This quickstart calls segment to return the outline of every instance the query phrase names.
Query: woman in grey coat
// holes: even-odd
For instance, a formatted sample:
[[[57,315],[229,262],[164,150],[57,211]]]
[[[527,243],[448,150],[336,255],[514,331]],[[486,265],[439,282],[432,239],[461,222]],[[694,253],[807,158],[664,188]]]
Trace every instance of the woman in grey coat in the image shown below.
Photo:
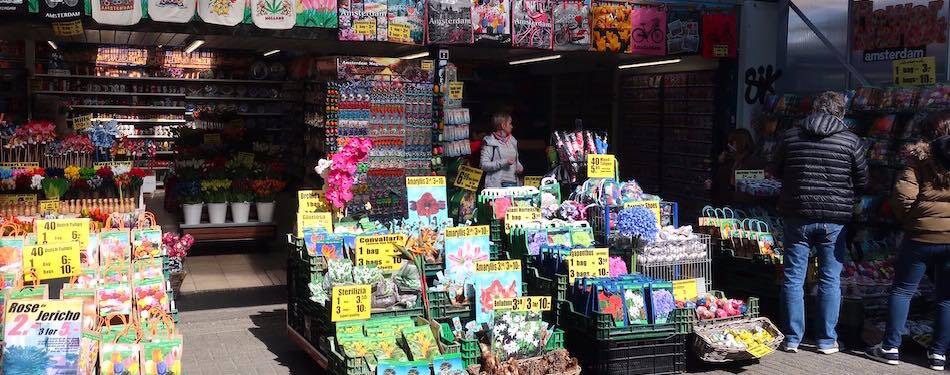
[[[485,175],[485,187],[489,188],[520,185],[517,175],[523,172],[523,167],[519,159],[517,141],[511,134],[513,128],[511,114],[499,112],[492,116],[493,133],[485,137],[481,150],[480,160],[481,168]]]

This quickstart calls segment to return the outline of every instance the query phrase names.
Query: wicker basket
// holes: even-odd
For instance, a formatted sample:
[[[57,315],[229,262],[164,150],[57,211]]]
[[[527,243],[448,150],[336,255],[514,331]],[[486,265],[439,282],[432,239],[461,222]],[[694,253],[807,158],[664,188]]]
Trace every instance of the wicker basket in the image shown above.
[[[745,349],[727,347],[713,343],[710,338],[713,333],[720,332],[725,329],[743,330],[744,329],[751,330],[759,326],[773,336],[773,339],[764,345],[774,350],[783,342],[784,336],[776,326],[767,318],[761,317],[752,319],[725,322],[706,325],[698,325],[694,327],[695,337],[693,345],[695,354],[703,361],[717,363],[755,359],[758,358]]]
[[[187,275],[186,271],[182,270],[181,272],[175,273],[171,273],[169,277],[170,284],[175,296],[179,296],[181,292],[181,287],[183,282]]]

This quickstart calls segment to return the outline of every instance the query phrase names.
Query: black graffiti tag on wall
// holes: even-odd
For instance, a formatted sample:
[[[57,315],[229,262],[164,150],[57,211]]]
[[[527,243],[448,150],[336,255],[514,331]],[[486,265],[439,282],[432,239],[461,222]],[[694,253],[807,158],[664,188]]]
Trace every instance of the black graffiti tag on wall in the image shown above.
[[[766,95],[775,93],[774,83],[781,77],[782,73],[781,69],[776,69],[771,65],[749,68],[745,73],[745,81],[746,85],[745,96],[745,101],[749,104],[756,104],[754,103],[764,104]]]

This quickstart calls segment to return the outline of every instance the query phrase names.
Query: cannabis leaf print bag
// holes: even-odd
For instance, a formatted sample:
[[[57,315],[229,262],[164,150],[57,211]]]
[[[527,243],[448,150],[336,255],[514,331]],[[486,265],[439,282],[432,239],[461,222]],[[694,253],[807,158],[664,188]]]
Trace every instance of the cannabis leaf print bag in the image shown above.
[[[253,21],[256,26],[263,29],[290,29],[296,24],[296,13],[293,0],[251,0],[252,4],[251,12]]]

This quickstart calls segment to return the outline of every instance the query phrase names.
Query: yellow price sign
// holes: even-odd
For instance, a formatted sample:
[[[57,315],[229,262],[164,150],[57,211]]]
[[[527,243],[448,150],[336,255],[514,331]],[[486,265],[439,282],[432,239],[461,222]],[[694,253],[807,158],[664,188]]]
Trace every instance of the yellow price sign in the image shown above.
[[[298,204],[298,212],[319,212],[326,211],[328,206],[325,199],[325,193],[321,190],[301,190],[297,192]]]
[[[366,36],[373,36],[377,34],[376,27],[376,23],[375,19],[364,19],[362,20],[358,20],[353,22],[353,30],[358,34]]]
[[[81,270],[80,259],[80,251],[86,246],[76,242],[66,242],[54,244],[29,246],[24,246],[22,257],[23,259],[24,281],[33,281],[34,277],[29,270],[35,270],[36,276],[39,280],[43,280],[73,276],[78,275]]]
[[[369,319],[371,314],[371,286],[366,284],[362,285],[337,286],[332,288],[331,296],[332,300],[331,322],[336,322],[354,320],[362,320]]]
[[[540,187],[541,181],[543,177],[544,176],[525,176],[524,179],[524,185],[527,186],[531,186]]]
[[[4,162],[0,164],[0,168],[11,169],[31,169],[40,167],[38,162]]]
[[[305,212],[297,212],[297,237],[302,239],[304,228],[315,227],[319,227],[325,229],[329,233],[333,233],[332,215],[328,212],[317,212],[313,213]]]
[[[406,242],[406,236],[402,234],[393,234],[391,235],[361,236],[356,236],[356,257],[355,261],[357,266],[366,266],[373,265],[385,272],[396,271],[401,263],[401,256],[398,248],[404,246]]]
[[[457,238],[468,237],[489,236],[489,225],[482,225],[480,226],[453,227],[449,227],[445,229],[445,238]]]
[[[579,249],[571,250],[568,259],[568,270],[569,282],[573,283],[576,278],[591,277],[609,277],[609,258],[608,249],[604,248],[595,248],[593,249]]]
[[[761,358],[766,355],[773,352],[773,349],[770,347],[765,345],[759,344],[747,349],[747,352],[754,356],[756,358]]]
[[[409,25],[405,24],[397,23],[388,23],[388,37],[390,42],[394,42],[411,43],[412,41],[410,34],[410,29]]]
[[[98,162],[94,163],[94,170],[98,170],[104,167],[109,167],[110,169],[114,169],[118,167],[132,169],[132,161],[110,161],[108,162]]]
[[[37,194],[5,194],[0,196],[0,204],[11,204],[22,203],[36,205],[37,203]]]
[[[254,153],[244,152],[238,152],[236,156],[236,160],[241,163],[247,165],[253,164],[255,159],[255,155]]]
[[[92,119],[93,118],[91,114],[79,116],[72,118],[73,128],[76,131],[82,131],[91,127]]]
[[[459,100],[463,99],[464,86],[464,82],[458,81],[451,81],[448,86],[449,98],[455,100]]]
[[[588,154],[587,161],[587,168],[588,178],[614,178],[616,175],[616,160],[614,155]]]
[[[57,199],[50,199],[48,200],[43,200],[39,201],[39,211],[42,213],[58,213],[60,209],[60,201]]]
[[[698,279],[686,279],[684,280],[680,280],[672,281],[673,287],[673,293],[675,301],[695,301],[698,296]]]
[[[936,83],[936,61],[934,56],[928,57],[897,60],[892,61],[894,84],[900,86],[909,86],[932,85]]]
[[[35,231],[38,245],[56,244],[70,242],[77,242],[84,246],[88,242],[90,231],[90,219],[86,218],[68,219],[36,220]]]
[[[520,260],[506,260],[502,261],[483,261],[475,263],[475,272],[493,272],[502,271],[521,270],[521,264]]]
[[[413,177],[406,177],[406,182],[407,186],[446,186],[446,181],[444,176],[415,176]]]
[[[661,217],[661,211],[660,202],[651,200],[649,201],[632,201],[624,202],[623,207],[626,208],[641,206],[646,208],[652,211],[657,221],[657,225],[660,226],[662,222]]]
[[[480,183],[483,173],[484,172],[480,169],[464,165],[460,167],[454,183],[455,186],[469,191],[476,192]]]
[[[547,296],[527,296],[525,297],[521,297],[494,299],[494,311],[532,312],[550,311],[552,307],[552,298]]]
[[[222,141],[221,134],[217,133],[212,133],[214,134],[205,134],[203,140],[204,138],[204,144],[211,145],[218,145],[222,144]]]
[[[421,61],[420,66],[423,71],[429,71],[433,70],[433,62],[434,61],[425,59]]]
[[[525,222],[540,220],[542,216],[539,208],[533,207],[512,207],[507,210],[505,216],[505,232],[509,234],[512,225]]]

